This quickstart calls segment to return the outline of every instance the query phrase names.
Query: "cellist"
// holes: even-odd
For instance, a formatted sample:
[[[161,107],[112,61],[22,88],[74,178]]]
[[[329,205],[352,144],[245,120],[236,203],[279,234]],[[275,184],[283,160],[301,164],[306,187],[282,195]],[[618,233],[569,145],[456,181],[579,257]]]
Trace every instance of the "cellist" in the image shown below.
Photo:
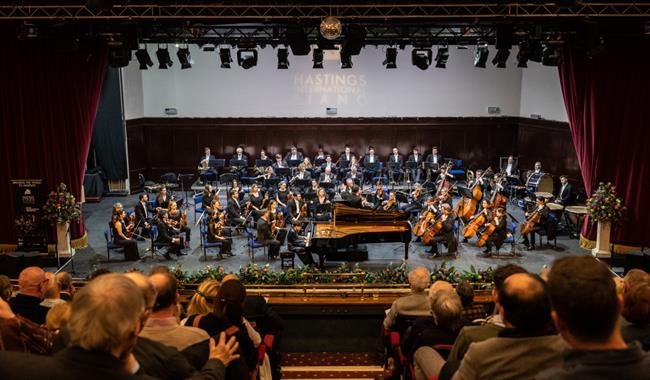
[[[546,230],[548,222],[548,218],[550,211],[549,207],[546,205],[546,201],[544,197],[536,197],[536,206],[534,210],[525,213],[525,218],[526,216],[528,222],[538,214],[539,216],[539,220],[531,230],[528,235],[524,235],[523,239],[523,243],[529,251],[535,249],[535,238],[534,234],[538,231]]]
[[[463,243],[467,243],[469,238],[470,238],[477,234],[478,230],[482,225],[491,221],[493,216],[492,213],[492,205],[489,200],[485,199],[481,203],[481,207],[477,213],[471,217],[465,228],[463,232],[464,236]],[[477,220],[482,214],[483,218]]]
[[[505,240],[507,236],[507,215],[505,209],[500,207],[495,210],[494,217],[490,224],[494,225],[495,227],[494,231],[490,234],[486,241],[486,249],[482,252],[486,255],[483,257],[491,257],[493,243],[498,250]]]
[[[457,242],[453,228],[454,224],[454,215],[452,211],[452,207],[449,204],[445,203],[441,205],[442,215],[436,221],[434,224],[440,222],[442,227],[436,236],[435,236],[428,242],[431,246],[431,250],[426,252],[431,254],[430,258],[435,258],[439,256],[438,249],[438,242],[446,242],[450,254],[455,254],[457,250]]]

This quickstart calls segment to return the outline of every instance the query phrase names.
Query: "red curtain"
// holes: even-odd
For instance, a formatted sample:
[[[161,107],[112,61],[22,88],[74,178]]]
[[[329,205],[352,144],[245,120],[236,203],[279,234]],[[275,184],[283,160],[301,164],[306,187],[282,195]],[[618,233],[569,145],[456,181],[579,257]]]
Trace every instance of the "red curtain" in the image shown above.
[[[0,36],[0,127],[0,177],[2,181],[0,188],[0,198],[9,208],[0,214],[0,244],[16,244],[16,239],[13,226],[14,214],[10,184],[10,179],[43,179],[47,191],[54,190],[60,182],[66,183],[75,197],[80,199],[86,160],[92,135],[92,130],[100,97],[102,84],[107,65],[107,49],[103,46],[97,46],[70,53],[55,52],[45,43],[28,43],[16,41],[15,36]],[[85,232],[83,223],[75,223],[72,227],[72,238],[79,237]]]
[[[609,43],[606,53],[591,58],[584,52],[569,47],[565,50],[563,62],[559,68],[560,77],[574,145],[576,150],[587,194],[591,194],[597,187],[599,182],[610,182],[615,185],[628,210],[628,219],[619,226],[614,226],[612,241],[616,243],[650,246],[650,161],[650,72],[648,64],[650,60],[650,45],[645,41]],[[582,231],[584,236],[595,241],[595,227],[585,223]]]

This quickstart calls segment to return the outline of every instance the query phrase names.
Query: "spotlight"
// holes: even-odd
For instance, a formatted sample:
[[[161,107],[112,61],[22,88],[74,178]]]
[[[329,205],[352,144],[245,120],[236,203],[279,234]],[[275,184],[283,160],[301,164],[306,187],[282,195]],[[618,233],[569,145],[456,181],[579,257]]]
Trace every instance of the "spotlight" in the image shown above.
[[[230,69],[231,67],[230,65],[232,61],[231,54],[231,52],[229,48],[221,48],[219,52],[220,59],[221,63],[221,68],[225,68]]]
[[[539,63],[542,61],[543,51],[543,47],[541,41],[542,40],[536,39],[532,40],[529,40],[528,45],[528,52],[527,50],[529,60],[535,62]]]
[[[160,46],[156,52],[157,59],[159,63],[159,69],[166,69],[172,66],[173,62],[170,57],[169,52],[167,47],[163,48],[161,47]]]
[[[386,69],[393,69],[397,68],[396,61],[397,53],[397,49],[393,47],[386,49],[386,58],[381,64],[386,66]]]
[[[474,66],[480,68],[485,68],[486,64],[489,54],[487,43],[480,43],[476,48],[474,62]]]
[[[141,48],[136,51],[135,55],[140,65],[140,70],[147,70],[149,66],[150,67],[153,66],[153,63],[150,56],[147,51],[145,46],[145,48]]]
[[[181,69],[188,69],[192,67],[191,62],[191,58],[189,49],[187,45],[184,46],[186,47],[180,47],[177,52],[177,56],[181,65]]]
[[[560,52],[553,46],[547,44],[544,46],[541,63],[545,66],[558,66],[560,59]]]
[[[316,69],[323,69],[323,66],[324,54],[322,49],[314,49],[313,52],[313,68]]]
[[[278,49],[277,56],[278,60],[278,64],[277,68],[280,69],[288,69],[289,65],[288,56],[288,49],[284,48],[280,49]]]
[[[506,66],[507,60],[510,54],[510,50],[508,49],[498,49],[496,54],[492,61],[493,65],[496,65],[498,69],[499,68],[506,68]]]
[[[426,70],[432,62],[432,53],[431,49],[413,49],[412,54],[412,64],[422,70]]]
[[[529,59],[529,53],[528,49],[529,47],[527,43],[528,42],[521,42],[519,45],[519,49],[518,53],[516,57],[517,63],[517,67],[522,68],[528,68],[527,63]]]
[[[449,50],[447,46],[442,46],[438,48],[438,49],[435,60],[436,60],[436,68],[446,68],[446,66],[449,56]]]
[[[257,50],[253,49],[239,49],[237,53],[238,65],[245,69],[249,69],[257,65],[258,57]]]
[[[344,51],[341,51],[340,54],[341,68],[344,69],[348,69],[352,68],[353,64],[350,54]]]

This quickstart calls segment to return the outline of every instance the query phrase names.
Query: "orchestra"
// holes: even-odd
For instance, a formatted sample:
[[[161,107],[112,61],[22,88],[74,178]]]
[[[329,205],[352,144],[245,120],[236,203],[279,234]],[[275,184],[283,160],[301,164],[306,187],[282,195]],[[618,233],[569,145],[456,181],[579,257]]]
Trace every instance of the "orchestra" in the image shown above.
[[[251,225],[272,249],[271,256],[279,255],[274,245],[288,234],[298,246],[297,237],[309,223],[335,223],[334,204],[341,202],[354,208],[382,212],[403,212],[409,215],[413,240],[431,247],[430,254],[438,255],[438,244],[445,243],[448,254],[456,254],[461,233],[463,244],[484,248],[484,257],[490,257],[495,246],[498,252],[508,234],[521,233],[521,242],[530,250],[535,249],[535,233],[547,231],[554,213],[556,218],[575,228],[581,216],[570,211],[564,214],[564,207],[575,205],[575,193],[566,175],[559,176],[559,188],[552,193],[544,191],[552,177],[543,171],[541,162],[535,162],[533,169],[520,175],[518,159],[512,155],[502,158],[497,172],[487,169],[467,170],[465,176],[453,176],[455,160],[443,158],[437,146],[432,146],[429,155],[422,155],[417,147],[412,146],[408,155],[402,156],[398,147],[392,147],[389,156],[379,157],[372,146],[367,146],[367,152],[359,160],[348,143],[338,157],[328,154],[321,144],[312,162],[295,143],[286,151],[272,154],[263,148],[251,168],[243,145],[237,146],[229,162],[231,167],[215,167],[216,158],[207,146],[198,163],[199,178],[203,181],[200,202],[203,213],[197,217],[196,225],[203,224],[208,242],[221,242],[221,256],[232,254],[232,231]],[[122,204],[116,204],[109,225],[115,243],[125,248],[125,255],[132,259],[139,257],[136,241],[150,237],[151,226],[157,225],[157,240],[172,246],[164,256],[171,260],[169,253],[183,254],[182,249],[189,247],[191,228],[187,224],[187,212],[181,209],[172,191],[163,185],[157,194],[141,193],[130,218],[126,216]],[[227,189],[226,208],[220,207],[219,190],[205,173],[230,173],[235,176],[224,184]],[[507,210],[523,200],[526,208],[525,220],[515,221]],[[525,191],[517,197],[514,190],[520,185]]]

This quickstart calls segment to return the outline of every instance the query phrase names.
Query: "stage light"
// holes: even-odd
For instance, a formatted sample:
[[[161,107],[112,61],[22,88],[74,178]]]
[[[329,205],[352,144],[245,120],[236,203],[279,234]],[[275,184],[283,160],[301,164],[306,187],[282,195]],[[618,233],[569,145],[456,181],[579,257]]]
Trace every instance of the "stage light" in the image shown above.
[[[284,48],[280,49],[278,49],[277,56],[278,60],[278,64],[277,68],[280,69],[288,69],[289,67],[288,54],[288,49]]]
[[[516,57],[517,63],[517,67],[522,68],[528,68],[527,63],[529,59],[528,52],[528,44],[525,42],[521,42],[519,45],[519,49],[518,53]]]
[[[393,69],[397,68],[396,61],[397,53],[397,49],[393,47],[391,47],[386,49],[386,57],[384,61],[383,60],[382,65],[386,66],[386,69]]]
[[[558,66],[560,59],[560,52],[553,46],[546,44],[544,47],[542,57],[542,65],[547,66]]]
[[[510,50],[508,49],[499,49],[496,54],[492,61],[492,64],[497,66],[495,67],[500,68],[506,68],[506,66],[507,60],[510,54]]]
[[[487,43],[480,43],[476,48],[474,62],[474,66],[480,68],[485,68],[486,64],[489,54]]]
[[[432,53],[431,49],[413,49],[412,54],[412,64],[422,70],[426,70],[432,62]]]
[[[159,46],[157,51],[156,52],[157,59],[159,63],[159,69],[166,69],[172,66],[173,65],[173,61],[171,60],[169,52],[167,47],[163,48]]]
[[[542,61],[543,51],[543,47],[540,39],[532,39],[528,41],[528,49],[527,51],[528,55],[528,59],[531,61],[539,63]]]
[[[253,49],[239,49],[237,53],[238,65],[244,69],[249,69],[257,65],[258,57],[257,50]]]
[[[147,51],[145,46],[145,48],[141,48],[136,51],[135,55],[140,65],[140,67],[139,65],[140,70],[147,70],[149,66],[150,67],[153,66],[153,63],[150,56]]]
[[[350,54],[344,51],[341,51],[340,54],[341,68],[344,69],[348,69],[352,68],[353,64]]]
[[[439,47],[435,58],[436,62],[436,68],[446,68],[446,66],[449,56],[449,50],[447,46],[443,46]]]
[[[314,49],[313,52],[313,68],[316,69],[323,69],[323,66],[324,54],[322,49]]]
[[[225,68],[230,69],[231,67],[230,65],[232,61],[231,54],[231,52],[229,48],[221,48],[219,52],[220,59],[221,63],[221,68]]]
[[[189,49],[187,45],[183,46],[185,47],[179,47],[178,51],[177,52],[177,56],[181,65],[181,69],[188,69],[192,67],[191,62],[191,57]]]

